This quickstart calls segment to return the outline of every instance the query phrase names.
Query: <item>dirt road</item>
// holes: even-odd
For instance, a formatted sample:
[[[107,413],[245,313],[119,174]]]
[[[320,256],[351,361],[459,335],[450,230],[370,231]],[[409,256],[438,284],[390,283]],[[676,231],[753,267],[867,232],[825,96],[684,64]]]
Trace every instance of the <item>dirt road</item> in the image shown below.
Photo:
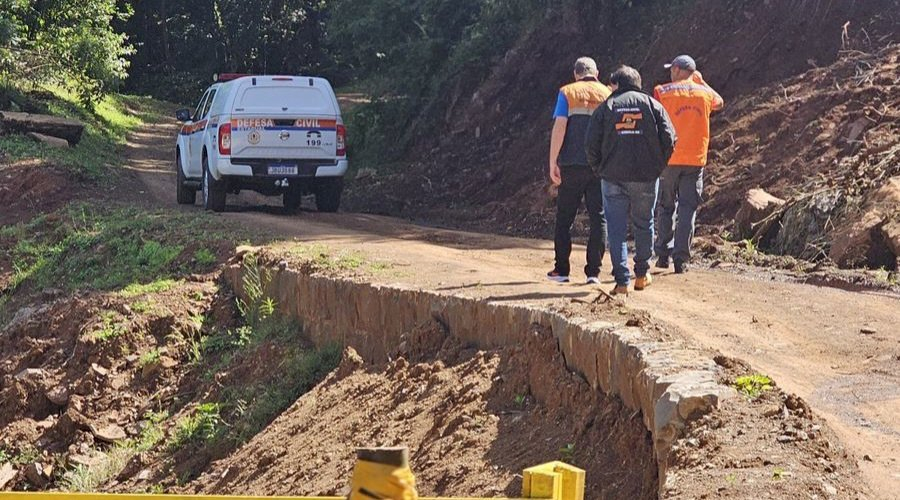
[[[662,272],[650,290],[631,294],[627,306],[648,310],[653,316],[677,327],[681,333],[702,345],[750,362],[755,368],[773,377],[780,386],[805,398],[831,424],[858,459],[866,481],[886,498],[900,490],[900,361],[900,299],[882,294],[855,292],[775,281],[762,271],[751,278],[722,271],[696,270],[682,276]],[[552,246],[550,242],[426,228],[389,218],[358,214],[320,214],[308,211],[291,217],[280,213],[280,199],[243,195],[229,198],[231,212],[222,215],[271,235],[285,246],[299,242],[319,242],[337,250],[358,252],[368,259],[391,264],[380,280],[501,301],[526,301],[561,306],[576,298],[588,298],[597,294],[592,288],[578,284],[560,285],[545,282],[542,275],[551,267]],[[173,125],[149,127],[134,136],[129,148],[130,167],[137,172],[145,187],[141,192],[147,205],[177,208],[174,198]],[[580,269],[583,264],[582,248],[576,248],[572,269]],[[607,274],[603,287],[612,287]],[[604,261],[604,274],[608,273],[609,263]],[[200,211],[199,206],[181,209]]]

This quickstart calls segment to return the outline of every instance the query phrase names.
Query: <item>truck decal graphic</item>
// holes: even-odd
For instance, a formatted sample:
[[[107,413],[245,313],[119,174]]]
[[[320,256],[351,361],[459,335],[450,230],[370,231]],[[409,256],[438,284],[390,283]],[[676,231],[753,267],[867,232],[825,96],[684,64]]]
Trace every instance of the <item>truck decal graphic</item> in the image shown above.
[[[276,124],[274,119],[264,118],[236,118],[231,120],[232,129],[236,131],[251,131],[255,130],[274,131],[335,131],[337,124],[336,120],[332,119],[304,118],[296,119],[292,125]]]
[[[180,134],[183,135],[193,135],[191,134],[204,130],[208,121],[205,119],[195,123],[183,125]]]

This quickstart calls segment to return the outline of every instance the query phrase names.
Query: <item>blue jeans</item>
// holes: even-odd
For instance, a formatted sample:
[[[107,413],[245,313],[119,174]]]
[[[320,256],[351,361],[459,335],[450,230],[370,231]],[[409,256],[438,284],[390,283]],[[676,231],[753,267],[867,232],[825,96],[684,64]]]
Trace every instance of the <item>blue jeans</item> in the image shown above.
[[[684,166],[668,166],[661,175],[658,211],[658,237],[656,243],[656,254],[662,258],[672,257],[675,261],[689,262],[691,257],[691,245],[695,227],[696,212],[702,200],[703,176],[703,169],[698,167]]]
[[[646,276],[649,269],[649,262],[653,252],[654,224],[654,210],[656,203],[659,181],[645,182],[617,182],[603,179],[602,184],[603,202],[606,214],[613,275],[618,286],[626,286],[631,282],[628,267],[628,252],[626,240],[629,220],[633,226],[635,241],[634,274],[638,277]]]

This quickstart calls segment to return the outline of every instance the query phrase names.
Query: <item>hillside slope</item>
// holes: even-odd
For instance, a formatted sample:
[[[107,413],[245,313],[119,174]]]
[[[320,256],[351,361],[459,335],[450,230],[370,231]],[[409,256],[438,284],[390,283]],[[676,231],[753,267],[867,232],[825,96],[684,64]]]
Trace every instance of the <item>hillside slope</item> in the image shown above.
[[[619,62],[640,68],[646,89],[667,77],[661,65],[678,53],[693,53],[708,80],[726,97],[730,109],[714,121],[714,150],[760,138],[755,156],[804,159],[816,155],[823,145],[792,136],[782,141],[768,140],[782,128],[781,120],[739,120],[743,117],[772,111],[775,98],[784,100],[788,86],[791,107],[809,111],[797,114],[791,126],[843,105],[823,126],[842,120],[865,106],[846,104],[895,92],[896,73],[892,82],[888,69],[863,80],[850,78],[858,65],[872,64],[872,57],[890,60],[891,55],[872,56],[896,38],[898,0],[824,2],[805,0],[778,2],[696,0],[687,2],[642,2],[629,9],[614,4],[570,6],[547,14],[545,21],[522,38],[471,96],[448,89],[442,127],[423,131],[401,174],[361,176],[351,188],[350,203],[352,209],[400,215],[428,222],[531,236],[550,236],[554,201],[547,193],[546,164],[551,111],[557,87],[568,82],[572,60],[587,53],[598,59],[603,77]],[[746,177],[724,189],[709,189],[710,202],[700,219],[706,223],[727,224],[746,188],[770,183],[766,179],[791,179],[791,183],[779,183],[781,193],[797,184],[798,169],[790,162],[763,161],[768,166],[764,174]],[[718,180],[722,165],[752,160],[734,148],[713,155],[712,184],[732,181],[727,175]],[[828,139],[833,143],[833,162],[849,155],[837,133]],[[832,78],[843,82],[840,90],[811,101],[800,96],[819,96]],[[624,25],[635,36],[623,36]],[[882,104],[888,107],[896,104],[883,99]]]

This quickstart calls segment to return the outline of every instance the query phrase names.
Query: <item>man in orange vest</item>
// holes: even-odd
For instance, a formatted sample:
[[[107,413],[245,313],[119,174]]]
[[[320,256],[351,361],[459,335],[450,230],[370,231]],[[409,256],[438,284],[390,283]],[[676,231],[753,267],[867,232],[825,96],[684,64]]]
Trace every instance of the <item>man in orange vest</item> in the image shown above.
[[[720,95],[705,82],[697,69],[695,61],[690,56],[680,55],[664,67],[670,69],[671,82],[655,87],[654,97],[661,102],[671,118],[678,136],[678,142],[665,170],[661,175],[658,205],[658,230],[655,248],[658,259],[656,267],[664,269],[669,267],[670,258],[674,260],[675,274],[687,272],[691,256],[691,243],[694,233],[696,213],[702,200],[703,168],[706,164],[710,135],[710,114],[723,108],[724,102]]]
[[[587,249],[585,272],[588,284],[600,284],[599,273],[606,244],[606,223],[603,210],[600,178],[595,175],[589,166],[585,150],[585,136],[593,111],[599,107],[611,93],[610,89],[598,80],[599,73],[596,62],[587,56],[576,60],[574,71],[575,82],[561,88],[558,95],[551,138],[549,162],[549,175],[552,183],[558,187],[556,224],[555,229],[555,266],[547,275],[548,279],[559,282],[569,282],[571,246],[571,228],[583,197],[590,221],[590,231]]]

